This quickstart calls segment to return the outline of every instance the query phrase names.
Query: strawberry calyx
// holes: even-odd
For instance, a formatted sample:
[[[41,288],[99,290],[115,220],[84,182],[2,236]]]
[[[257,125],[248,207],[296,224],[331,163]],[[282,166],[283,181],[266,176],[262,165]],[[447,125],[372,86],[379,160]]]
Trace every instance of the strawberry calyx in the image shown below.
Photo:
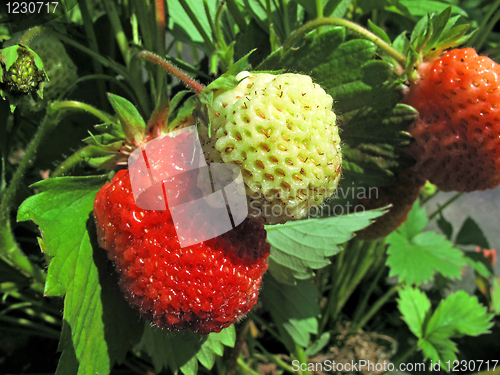
[[[471,24],[456,24],[460,16],[451,17],[452,11],[452,7],[450,6],[438,14],[429,14],[418,21],[411,35],[409,40],[404,36],[400,37],[406,40],[398,42],[402,47],[400,51],[407,56],[407,65],[405,71],[410,82],[414,82],[419,78],[417,68],[420,64],[432,61],[441,56],[444,50],[456,47],[464,43],[473,35],[474,31],[467,33]]]
[[[150,141],[157,138],[161,138],[171,131],[186,127],[195,124],[192,114],[195,104],[195,95],[181,103],[189,92],[185,91],[179,93],[171,100],[161,96],[147,124],[135,106],[125,98],[112,94],[108,94],[108,98],[116,113],[113,121],[95,125],[95,128],[99,134],[92,134],[83,141],[92,147],[92,155],[88,158],[87,163],[95,168],[114,169],[119,169],[127,165],[129,156],[139,147],[143,147]]]

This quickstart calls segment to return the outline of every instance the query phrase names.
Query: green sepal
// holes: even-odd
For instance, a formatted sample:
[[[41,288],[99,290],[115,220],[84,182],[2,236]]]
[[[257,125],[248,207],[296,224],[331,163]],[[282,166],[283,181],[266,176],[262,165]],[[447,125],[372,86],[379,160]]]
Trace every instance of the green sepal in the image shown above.
[[[185,126],[185,124],[189,123],[189,119],[193,116],[193,111],[195,110],[198,99],[194,94],[193,96],[189,97],[177,111],[176,113],[171,115],[170,125],[170,129],[175,130],[181,128]],[[174,105],[174,100],[180,93],[173,98],[171,105]],[[175,102],[176,106],[179,104]],[[185,93],[190,93],[189,91]]]
[[[126,165],[126,159],[124,159],[124,155],[120,154],[108,154],[107,156],[99,157],[95,157],[88,160],[87,163],[91,166],[96,168],[109,169],[117,169],[117,165]]]
[[[89,137],[83,139],[83,143],[84,142],[90,145],[97,146],[103,146],[117,141],[117,138],[107,133],[95,135],[91,133]]]
[[[131,142],[137,143],[143,141],[144,136],[146,129],[146,124],[136,107],[132,103],[120,96],[108,93],[108,100],[115,110],[120,122],[120,124],[126,139]]]
[[[104,124],[99,124],[94,126],[95,129],[101,133],[106,133],[112,136],[116,139],[125,139],[125,135],[121,126],[117,123],[102,123]]]
[[[171,112],[171,104],[167,94],[163,89],[159,96],[158,96],[156,105],[151,116],[148,121],[146,132],[148,135],[153,133],[157,134],[162,133],[167,133],[169,126],[168,119]]]
[[[200,102],[209,106],[212,106],[213,103],[214,91],[222,89],[225,90],[230,90],[237,86],[239,82],[234,75],[229,75],[225,76],[221,76],[215,80],[205,87],[199,95]]]
[[[413,30],[410,39],[412,49],[408,49],[408,57],[407,72],[411,72],[414,66],[418,65],[421,61],[431,61],[440,56],[443,50],[455,47],[465,42],[471,37],[473,33],[466,34],[470,27],[470,24],[461,24],[454,27],[460,16],[451,17],[453,7],[449,6],[438,14],[428,14],[419,20]],[[417,52],[418,58],[414,57]]]
[[[9,70],[12,65],[16,62],[19,56],[18,53],[19,45],[14,45],[0,50],[0,60],[5,67],[6,70]]]
[[[229,67],[227,71],[223,74],[221,75],[224,76],[236,75],[240,72],[246,70],[250,66],[249,59],[250,56],[256,49],[257,48],[253,49],[244,56]]]

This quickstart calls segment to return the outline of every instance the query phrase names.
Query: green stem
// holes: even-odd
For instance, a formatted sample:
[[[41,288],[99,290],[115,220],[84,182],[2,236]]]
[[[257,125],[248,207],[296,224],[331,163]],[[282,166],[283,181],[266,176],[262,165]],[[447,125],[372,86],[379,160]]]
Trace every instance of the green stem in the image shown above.
[[[234,375],[237,365],[238,359],[243,348],[245,341],[247,335],[250,327],[251,319],[246,319],[244,322],[237,335],[236,344],[235,342],[234,348],[231,353],[231,358],[228,366],[229,368],[226,375]]]
[[[480,36],[475,43],[475,49],[480,50],[486,39],[497,23],[500,19],[500,11],[497,11],[493,16],[491,20],[490,20],[485,28],[486,29],[482,31]]]
[[[235,0],[226,0],[227,5],[228,9],[236,23],[237,24],[240,31],[244,31],[246,28],[246,21]]]
[[[429,221],[431,221],[433,219],[448,206],[450,205],[458,199],[464,194],[463,192],[455,194],[452,198],[451,198],[447,201],[429,216]]]
[[[365,242],[359,252],[353,254],[347,267],[350,271],[344,282],[342,283],[335,310],[333,312],[332,319],[336,320],[343,307],[358,285],[366,274],[373,263],[374,259],[373,255],[373,251],[376,244],[372,242]]]
[[[273,329],[268,325],[269,324],[257,315],[255,314],[254,313],[251,317],[251,319],[255,321],[259,324],[265,327],[266,331],[270,333],[274,338],[281,342],[282,342],[282,340],[279,334]]]
[[[191,21],[194,25],[202,37],[206,45],[211,53],[214,53],[216,49],[212,41],[199,21],[198,17],[194,14],[192,10],[188,4],[186,0],[179,0],[180,3],[184,10],[188,15]]]
[[[323,333],[330,317],[330,311],[336,309],[335,305],[337,301],[337,295],[339,286],[343,279],[341,275],[346,270],[343,266],[344,262],[343,262],[345,255],[348,251],[352,251],[352,247],[358,243],[355,241],[351,241],[346,244],[344,249],[336,257],[334,262],[332,262],[331,269],[331,288],[329,292],[326,305],[322,312],[322,316],[318,336]]]
[[[286,371],[291,373],[295,373],[290,365],[274,355],[268,352],[258,340],[255,340],[254,343],[259,349],[267,360],[275,364],[280,368]]]
[[[165,56],[165,38],[166,28],[165,11],[164,0],[154,0],[155,10],[156,32],[157,35],[156,40],[156,50],[159,56]],[[163,87],[163,83],[164,71],[159,67],[157,67],[156,82],[156,91],[157,95],[161,95]]]
[[[128,40],[122,26],[114,1],[104,1],[104,6],[112,27],[115,33],[115,37],[119,48],[127,66],[129,65],[131,56],[130,55]]]
[[[32,140],[28,145],[24,156],[20,163],[2,197],[0,205],[0,246],[1,256],[11,265],[19,270],[24,274],[33,278],[39,283],[44,284],[45,280],[45,275],[39,267],[31,263],[16,242],[11,228],[10,219],[10,212],[21,183],[26,172],[35,160],[36,153],[42,141],[47,134],[54,129],[57,124],[59,119],[58,112],[73,109],[80,110],[84,110],[97,116],[106,122],[112,119],[103,112],[96,109],[89,105],[74,101],[65,101],[63,102],[54,102],[49,105],[47,109],[47,113],[34,136]]]
[[[91,49],[94,53],[99,54],[97,39],[94,31],[93,24],[88,8],[87,4],[87,0],[78,0],[78,2],[82,17],[84,25],[85,32],[87,37],[89,41],[89,45]],[[106,96],[106,88],[104,82],[101,80],[97,81],[99,97],[101,103],[108,103]],[[101,64],[100,65],[96,59],[92,59],[92,63],[94,72],[99,75],[103,75],[103,68]]]
[[[344,19],[338,18],[328,17],[314,20],[307,23],[292,33],[285,42],[283,46],[284,53],[289,50],[308,33],[322,26],[342,26],[360,35],[365,39],[369,40],[395,60],[402,68],[406,68],[406,58],[384,41],[374,34],[362,27],[354,23]]]
[[[288,0],[281,0],[282,11],[283,15],[283,21],[285,32],[285,37],[288,37],[290,34],[290,24],[288,12]],[[269,7],[269,11],[271,10]]]
[[[418,342],[414,340],[414,343],[402,354],[395,359],[391,361],[396,369],[399,368],[399,364],[406,362],[409,357],[414,354],[418,347]]]
[[[295,344],[295,349],[296,347],[295,354],[296,358],[298,359],[301,364],[304,363],[308,363],[307,360],[304,350],[301,346],[296,343]],[[304,372],[300,369],[299,368],[299,373],[305,375],[309,375],[310,373],[308,369],[307,368]]]
[[[222,34],[221,17],[222,16],[225,4],[226,3],[222,2],[218,5],[216,12],[214,26],[215,32],[215,36],[217,39],[218,44],[219,42],[219,48],[222,49],[226,49],[227,45]]]
[[[139,52],[136,56],[142,59],[148,60],[156,64],[167,71],[168,73],[182,81],[186,86],[192,90],[197,94],[200,94],[204,87],[204,86],[189,77],[183,72],[162,58],[150,52],[146,51]]]
[[[124,66],[114,61],[111,61],[99,54],[68,37],[62,34],[50,30],[47,33],[55,36],[63,42],[68,44],[78,49],[87,54],[96,60],[101,64],[106,67],[112,68],[115,72],[127,79],[129,78],[129,74]]]
[[[32,285],[32,289],[42,292],[45,281],[45,275],[41,269],[37,265],[33,264],[23,252],[17,243],[12,232],[10,219],[8,217],[0,220],[0,256],[5,262],[19,271],[24,275],[35,280],[35,281]]]
[[[380,309],[389,299],[394,294],[402,287],[398,284],[389,289],[382,297],[378,299],[374,305],[370,309],[363,317],[360,321],[352,326],[352,332],[355,332],[363,327]]]
[[[112,76],[103,74],[94,74],[80,77],[70,85],[66,87],[66,89],[59,95],[58,99],[61,100],[70,92],[81,83],[90,80],[96,80],[102,83],[102,81],[107,80],[118,86],[132,98],[136,101],[138,101],[137,95],[126,85],[124,83]],[[105,96],[101,101],[107,102],[107,97]]]
[[[490,7],[488,11],[481,20],[477,29],[479,32],[472,36],[470,40],[468,41],[471,45],[475,46],[476,49],[480,49],[479,48],[476,43],[476,41],[480,38],[482,38],[484,34],[489,34],[491,30],[486,27],[488,20],[492,17],[495,12],[500,6],[500,0],[496,0],[496,2]]]
[[[355,312],[352,320],[353,322],[357,322],[364,313],[369,300],[375,288],[378,284],[378,282],[382,276],[385,270],[385,267],[379,267],[379,270],[376,275],[374,279],[371,281],[368,289],[364,295],[362,301],[358,305]]]
[[[316,19],[320,19],[324,17],[323,6],[323,1],[321,0],[315,0],[316,10]],[[321,33],[322,29],[322,27],[318,27],[317,32],[319,33],[317,34]]]
[[[56,329],[50,328],[42,324],[39,324],[29,320],[22,318],[16,318],[8,316],[0,316],[0,321],[8,323],[9,326],[20,326],[26,329],[28,329],[38,332],[44,336],[52,338],[58,340],[60,336],[60,332]]]
[[[27,46],[29,46],[30,41],[36,36],[44,32],[45,30],[40,26],[35,26],[35,27],[28,29],[23,35],[19,43],[20,44]]]
[[[74,167],[80,163],[91,157],[95,155],[98,150],[97,146],[89,145],[77,151],[70,156],[55,169],[50,175],[51,178],[60,177],[66,174]]]
[[[255,375],[260,375],[260,374],[249,367],[244,361],[241,357],[239,358],[238,359],[238,366],[241,368],[241,372],[244,374]]]
[[[217,38],[217,31],[214,22],[210,13],[210,9],[209,7],[208,0],[203,0],[203,5],[206,17],[207,17],[209,25],[211,32],[216,44],[216,48],[219,48]],[[218,8],[221,7],[219,3]]]
[[[28,168],[33,162],[38,148],[43,138],[54,127],[53,118],[47,114],[38,129],[33,139],[28,145],[24,156],[16,171],[15,172],[9,185],[3,194],[0,206],[0,221],[5,222],[9,221],[9,215],[11,207],[15,199],[16,193],[18,192],[20,184],[25,173]]]
[[[84,111],[95,116],[105,123],[110,123],[114,121],[114,118],[110,115],[88,104],[76,101],[57,101],[50,104],[48,108],[47,113],[53,115],[58,112],[63,111],[73,110],[80,111]]]

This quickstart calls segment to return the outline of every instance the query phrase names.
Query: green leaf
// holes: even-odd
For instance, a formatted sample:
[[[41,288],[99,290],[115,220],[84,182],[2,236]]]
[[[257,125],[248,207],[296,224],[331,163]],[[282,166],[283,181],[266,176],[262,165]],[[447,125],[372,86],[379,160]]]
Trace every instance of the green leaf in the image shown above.
[[[424,338],[418,340],[418,345],[423,352],[424,356],[424,361],[429,359],[433,362],[430,363],[437,363],[449,361],[457,361],[456,353],[458,352],[458,348],[454,342],[447,338],[439,337],[433,337],[432,339]]]
[[[446,335],[450,337],[460,337],[464,335],[477,336],[483,334],[488,333],[493,324],[491,321],[492,315],[487,313],[487,308],[479,303],[476,296],[471,296],[464,291],[461,290],[449,295],[445,300],[441,301],[428,323],[424,334],[428,337],[435,335]]]
[[[143,335],[141,340],[135,349],[147,353],[152,361],[156,372],[161,372],[163,368],[170,369],[174,374],[180,369],[185,375],[197,374],[197,360],[210,370],[213,366],[216,355],[222,356],[224,350],[224,346],[234,346],[236,334],[233,325],[217,333],[212,333],[206,336],[199,335],[189,330],[185,330],[176,332],[170,332],[157,327],[152,326],[146,322]]]
[[[432,346],[424,351],[426,358],[430,358],[434,361],[440,360],[442,361],[455,360],[456,346],[448,339],[461,337],[465,335],[476,336],[490,332],[489,330],[493,325],[492,319],[493,314],[487,314],[487,308],[479,303],[477,297],[468,295],[465,291],[459,290],[442,300],[426,325],[424,337],[426,341],[425,347]]]
[[[295,286],[280,284],[271,276],[267,274],[263,283],[264,287],[261,293],[261,298],[265,309],[270,312],[272,318],[278,330],[283,343],[289,351],[295,352],[295,343],[303,347],[309,346],[310,333],[317,333],[318,325],[317,317],[320,315],[320,311],[318,301],[319,297],[319,293],[314,283],[310,280],[302,280],[297,282]]]
[[[96,193],[106,180],[106,176],[94,177],[67,177],[48,179],[32,185],[39,193],[25,200],[18,211],[18,221],[31,219],[39,226],[42,237],[43,250],[51,257],[45,290],[46,295],[61,295],[66,294],[61,339],[59,346],[62,353],[56,374],[64,375],[98,373],[108,374],[115,362],[122,362],[127,352],[140,337],[142,328],[138,323],[139,315],[127,305],[119,289],[116,277],[109,269],[110,264],[104,251],[98,247],[94,221],[91,214]]]
[[[390,267],[390,271],[389,276],[398,276],[399,282],[403,282],[419,285],[431,279],[436,271],[445,276],[451,278],[461,278],[461,269],[465,266],[466,262],[461,251],[453,247],[452,243],[446,240],[444,236],[429,231],[417,235],[410,240],[397,230],[387,237],[387,242],[389,245],[387,252],[388,256],[386,264]]]
[[[208,43],[213,43],[213,37],[211,31],[210,24],[207,15],[199,1],[195,0],[183,0],[179,1],[168,2],[168,29],[175,39],[190,45],[194,45],[206,53],[210,53],[210,47],[205,38],[208,38]],[[216,6],[216,2],[208,2],[211,14],[215,16]]]
[[[402,54],[406,56],[407,53],[409,49],[410,43],[410,42],[407,37],[405,32],[404,32],[397,36],[392,44],[393,48]]]
[[[141,139],[145,131],[146,127],[144,120],[134,105],[126,99],[114,94],[108,93],[108,99],[115,111],[120,121],[121,126],[127,140],[130,141]]]
[[[414,27],[411,34],[410,38],[410,42],[413,47],[418,50],[418,48],[420,45],[422,40],[426,39],[425,38],[428,27],[429,17],[426,13],[425,16],[420,19]]]
[[[191,117],[198,101],[198,97],[195,95],[190,96],[176,112],[172,114],[171,118],[169,121],[169,126],[171,129],[175,129],[184,125],[182,124],[187,121],[189,117]],[[178,96],[176,95],[174,99]]]
[[[393,71],[393,66],[387,62],[378,60],[373,60],[365,64],[362,69],[362,82],[372,87],[381,85],[388,80],[390,76]]]
[[[315,2],[308,0],[294,0],[294,1],[302,6],[311,16],[316,17],[317,17],[316,11],[316,7]],[[321,5],[323,8],[328,1],[329,0],[322,0],[321,2],[322,4]]]
[[[419,338],[423,337],[423,328],[431,308],[431,304],[425,293],[416,288],[408,287],[408,286],[399,291],[398,307],[403,317],[403,319],[407,324],[413,334]]]
[[[89,215],[93,208],[93,203],[96,193],[107,180],[107,176],[90,177],[68,177],[48,179],[32,185],[32,189],[37,189],[40,193],[25,200],[18,209],[17,221],[33,220],[40,228],[41,234],[46,246],[47,256],[54,257],[49,266],[47,281],[45,287],[45,294],[51,296],[63,296],[74,277],[74,271],[77,267],[78,256],[83,247],[89,245],[86,226]],[[66,231],[61,230],[66,227]]]
[[[418,199],[414,204],[411,210],[408,215],[407,220],[399,227],[397,231],[408,240],[412,239],[420,233],[421,233],[426,226],[428,222],[425,209],[420,207],[420,203]]]
[[[94,126],[97,131],[104,134],[108,134],[113,137],[117,140],[122,140],[126,137],[120,125],[116,123],[102,123],[104,124],[99,124]]]
[[[9,70],[11,66],[15,63],[19,56],[18,51],[21,47],[18,45],[14,45],[0,50],[0,60],[5,66],[5,70]]]
[[[440,38],[442,34],[445,30],[451,15],[452,9],[450,5],[438,15],[432,18],[433,32],[427,44],[428,48],[432,48]]]
[[[290,221],[282,225],[266,226],[267,234],[267,240],[271,245],[271,251],[270,260],[282,266],[282,268],[291,270],[295,278],[304,279],[312,276],[312,270],[324,267],[330,263],[329,257],[338,253],[342,249],[339,245],[354,237],[354,233],[370,225],[372,220],[380,216],[386,211],[382,209],[319,219],[312,219],[297,221]],[[280,278],[281,271],[276,277]]]
[[[390,39],[383,29],[382,29],[375,24],[369,19],[368,20],[368,27],[372,32],[374,34],[383,40],[388,44],[390,45],[391,43]]]
[[[240,72],[245,70],[249,67],[250,63],[249,64],[249,59],[251,55],[257,49],[253,49],[229,67],[228,70],[221,76],[227,76],[236,75]]]
[[[331,336],[329,332],[324,332],[320,337],[309,346],[306,349],[304,353],[307,358],[316,354],[320,351],[328,344],[330,340],[330,336]]]
[[[490,247],[489,243],[485,237],[483,232],[477,223],[470,217],[468,217],[463,224],[457,235],[455,242],[458,245],[473,245],[478,246],[484,249],[489,249]]]
[[[324,16],[343,18],[349,9],[351,5],[353,0],[330,0],[324,7]]]
[[[415,16],[425,16],[429,13],[437,12],[441,12],[448,8],[448,4],[442,2],[429,0],[417,0],[419,1],[411,0],[399,0],[399,3],[406,8],[407,8],[410,13]],[[451,10],[453,14],[459,14],[463,16],[467,16],[467,13],[462,9],[457,6],[453,6]]]
[[[203,89],[199,96],[200,102],[205,104],[211,106],[213,102],[214,91],[219,89],[228,90],[232,89],[237,86],[239,82],[235,76],[230,75],[226,76],[222,76],[216,79]]]

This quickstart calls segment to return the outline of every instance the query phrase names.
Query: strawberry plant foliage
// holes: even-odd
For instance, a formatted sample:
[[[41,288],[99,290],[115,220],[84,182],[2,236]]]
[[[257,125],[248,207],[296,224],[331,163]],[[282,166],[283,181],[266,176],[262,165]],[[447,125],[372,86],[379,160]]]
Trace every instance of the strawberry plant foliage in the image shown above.
[[[25,30],[18,41],[4,23],[0,24],[0,41],[10,38],[0,51],[0,94],[11,101],[0,102],[4,123],[0,125],[0,331],[10,337],[36,334],[59,342],[60,356],[50,361],[54,367],[38,370],[59,375],[131,373],[216,374],[293,372],[292,361],[313,362],[326,356],[340,362],[353,343],[381,355],[391,352],[368,340],[380,326],[400,345],[394,360],[410,350],[405,343],[414,341],[422,359],[447,361],[471,355],[468,347],[455,338],[487,334],[500,307],[500,283],[494,272],[495,249],[495,238],[487,238],[478,220],[469,218],[455,231],[444,210],[456,197],[428,216],[437,189],[468,190],[495,186],[500,178],[484,171],[497,170],[498,122],[493,60],[498,60],[498,34],[492,31],[500,2],[429,0],[359,0],[283,1],[249,0],[114,1],[92,0],[68,8],[64,21]],[[221,235],[182,249],[172,211],[143,209],[132,195],[128,157],[139,148],[156,153],[136,177],[141,183],[166,166],[181,170],[176,158],[190,154],[188,136],[177,138],[177,146],[157,146],[175,131],[195,125],[207,164],[239,164],[244,187],[240,193],[249,207],[259,199],[300,208],[273,221],[252,211],[253,218]],[[37,102],[37,113],[12,108],[26,95],[40,95],[48,72],[57,92]],[[465,272],[473,272],[480,300],[460,290],[441,298]],[[55,128],[60,125],[71,136],[75,119],[62,116],[76,112],[90,114],[77,119],[82,136],[65,139]],[[197,225],[196,236],[209,227],[204,215],[193,211],[184,226]],[[48,53],[36,57],[35,40],[51,40]],[[469,75],[452,75],[463,53]],[[328,188],[318,200],[307,193],[318,192],[326,175]],[[431,77],[430,67],[446,76],[446,85]],[[0,364],[12,367],[10,357],[0,350]],[[200,192],[205,183],[198,176],[196,186],[185,192]],[[251,196],[247,190],[251,179],[261,197]],[[235,224],[235,215],[226,191],[225,203]],[[443,235],[425,229],[435,220]],[[65,62],[57,69],[48,68],[52,59]],[[432,281],[428,295],[417,287]],[[210,174],[210,186],[215,190],[217,175]],[[164,200],[173,190],[154,196]],[[399,314],[407,329],[393,319]],[[286,189],[300,187],[296,196]]]
[[[421,210],[417,201],[410,212],[407,221],[399,228],[387,237],[387,242],[389,245],[387,252],[388,256],[387,260],[387,264],[390,268],[390,276],[398,276],[398,281],[406,283],[420,285],[430,280],[436,272],[450,278],[460,278],[462,270],[466,263],[462,252],[442,236],[434,232],[428,231],[420,233],[427,223],[424,209]]]
[[[292,222],[277,226],[267,226],[267,241],[271,244],[270,271],[275,278],[283,282],[295,282],[294,279],[307,279],[313,276],[313,270],[321,268],[331,263],[329,258],[342,250],[341,245],[353,237],[355,232],[368,226],[371,221],[384,213],[383,208],[366,212],[361,215],[356,213],[347,215],[318,219],[312,219],[304,221]]]
[[[96,246],[94,229],[90,216],[95,196],[107,176],[99,177],[67,177],[39,182],[33,186],[40,193],[25,201],[18,211],[18,220],[22,221],[31,219],[41,228],[39,241],[42,249],[51,258],[44,294],[52,296],[66,296],[60,347],[63,353],[58,368],[57,374],[76,373],[80,374],[97,373],[108,373],[116,361],[123,361],[131,343],[138,340],[141,330],[137,322],[137,316],[132,312],[118,292],[114,278],[109,275],[108,264],[100,249]],[[127,325],[130,329],[124,330],[119,328]]]
[[[400,291],[398,305],[405,321],[418,339],[418,346],[423,352],[425,358],[437,362],[443,363],[457,360],[456,354],[458,350],[456,345],[451,339],[469,335],[474,336],[487,333],[493,324],[490,320],[493,314],[487,314],[486,308],[478,302],[477,297],[471,296],[463,291],[458,291],[450,295],[440,302],[436,309],[432,312],[430,300],[424,293],[415,288],[407,287]]]
[[[342,116],[343,126],[342,139],[345,144],[343,150],[344,157],[343,180],[340,186],[350,186],[353,181],[356,186],[378,186],[390,184],[392,177],[392,170],[408,165],[410,159],[402,153],[402,148],[409,143],[409,137],[404,131],[417,115],[413,108],[397,103],[402,99],[397,89],[401,88],[401,83],[397,80],[388,81],[393,68],[389,62],[372,60],[377,49],[373,43],[360,39],[351,39],[346,41],[346,28],[334,27],[318,35],[314,33],[308,34],[299,47],[287,51],[277,50],[259,65],[259,69],[285,68],[307,72],[322,85],[335,100],[335,108]]]
[[[216,355],[222,356],[224,350],[224,346],[234,346],[235,336],[234,326],[229,327],[218,333],[213,333],[207,336],[201,336],[189,331],[172,332],[166,333],[162,330],[152,326],[146,322],[144,327],[144,331],[140,342],[136,345],[135,349],[146,352],[151,358],[155,368],[155,371],[160,372],[164,369],[169,369],[176,374],[179,370],[186,375],[194,375],[198,373],[198,361],[208,369],[212,368],[214,364]]]
[[[117,286],[116,277],[111,271],[105,255],[97,245],[95,229],[91,214],[95,195],[108,176],[94,177],[67,177],[47,180],[33,185],[40,192],[23,203],[18,213],[18,220],[22,221],[32,219],[41,229],[40,246],[51,259],[47,279],[45,294],[52,296],[66,296],[60,347],[62,355],[57,374],[69,374],[108,373],[115,362],[121,363],[135,342],[137,350],[143,350],[152,358],[156,368],[168,367],[175,371],[184,366],[183,374],[195,374],[196,358],[207,368],[213,366],[215,354],[222,355],[222,345],[232,346],[234,342],[234,329],[230,328],[218,334],[214,334],[204,338],[197,334],[175,333],[166,336],[163,331],[154,329],[140,320],[138,314],[130,308],[121,295]],[[169,356],[165,357],[165,351],[160,348],[178,348]],[[172,341],[185,343],[185,347],[173,346]]]
[[[317,288],[310,280],[301,280],[297,281],[296,285],[286,285],[279,283],[274,277],[270,276],[265,279],[266,288],[262,296],[263,302],[270,313],[279,333],[281,341],[290,351],[294,351],[295,343],[303,347],[307,347],[310,340],[310,335],[318,333],[318,318],[320,311],[318,303],[319,295]]]

